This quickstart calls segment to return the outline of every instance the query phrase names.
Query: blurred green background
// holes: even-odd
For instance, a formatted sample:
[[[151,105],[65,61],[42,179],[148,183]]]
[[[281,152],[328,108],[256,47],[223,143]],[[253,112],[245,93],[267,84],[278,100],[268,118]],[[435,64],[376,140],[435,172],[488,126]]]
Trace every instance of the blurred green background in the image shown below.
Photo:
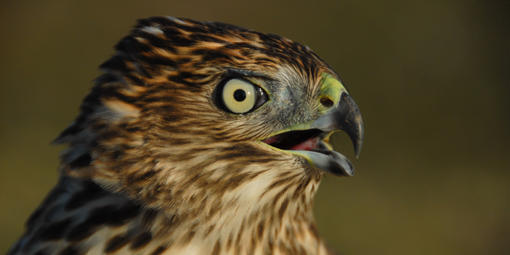
[[[344,254],[510,254],[510,86],[509,82],[510,52],[509,21],[510,1],[412,1],[400,0],[378,1],[341,0],[335,1],[206,1],[127,1],[3,0],[0,9],[0,187],[0,252],[4,253],[22,232],[24,222],[57,180],[58,153],[64,148],[49,145],[50,141],[75,118],[81,99],[85,96],[98,72],[96,67],[113,53],[112,47],[135,23],[136,19],[156,15],[168,15],[226,22],[262,31],[280,34],[310,46],[337,70],[362,110],[366,123],[366,142],[359,161],[355,161],[357,176],[350,178],[326,177],[316,200],[316,216],[321,234],[334,249]],[[352,158],[352,149],[346,136],[336,135],[335,145]]]

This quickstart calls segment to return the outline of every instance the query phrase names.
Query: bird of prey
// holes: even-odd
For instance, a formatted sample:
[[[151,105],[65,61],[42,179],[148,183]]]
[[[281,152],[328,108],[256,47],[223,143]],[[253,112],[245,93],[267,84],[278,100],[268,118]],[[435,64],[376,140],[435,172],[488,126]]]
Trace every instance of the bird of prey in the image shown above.
[[[325,172],[346,176],[353,175],[353,167],[346,157],[335,151],[328,142],[332,133],[341,129],[349,135],[358,155],[363,139],[363,125],[359,109],[335,72],[309,48],[278,35],[262,33],[218,22],[200,22],[182,18],[154,17],[140,20],[133,30],[116,45],[114,55],[100,66],[102,73],[82,103],[78,117],[54,142],[68,145],[61,157],[59,182],[27,221],[25,233],[11,249],[9,254],[250,254],[326,254],[330,252],[319,236],[312,213],[313,197]]]

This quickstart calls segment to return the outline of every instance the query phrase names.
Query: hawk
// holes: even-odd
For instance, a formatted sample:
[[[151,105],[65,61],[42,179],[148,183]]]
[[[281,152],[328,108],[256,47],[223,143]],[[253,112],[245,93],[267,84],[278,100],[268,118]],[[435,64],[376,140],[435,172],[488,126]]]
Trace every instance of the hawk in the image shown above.
[[[328,142],[332,133],[341,129],[349,135],[358,155],[363,139],[363,124],[359,109],[332,68],[307,47],[277,35],[261,33],[222,23],[193,21],[189,19],[168,17],[154,17],[142,20],[115,47],[116,53],[100,66],[102,73],[82,103],[78,117],[54,142],[69,145],[61,156],[59,182],[27,221],[25,233],[11,249],[8,254],[321,254],[330,253],[319,237],[312,213],[313,197],[325,172],[346,176],[353,175],[353,167],[346,157],[335,151]]]

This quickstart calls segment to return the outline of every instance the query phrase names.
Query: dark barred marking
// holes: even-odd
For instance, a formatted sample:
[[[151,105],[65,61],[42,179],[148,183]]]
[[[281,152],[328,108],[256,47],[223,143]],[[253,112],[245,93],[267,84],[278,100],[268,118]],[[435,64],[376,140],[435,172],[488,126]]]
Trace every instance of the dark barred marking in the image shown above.
[[[211,254],[214,255],[219,255],[221,251],[221,239],[218,239],[215,244],[213,250]]]
[[[37,237],[41,239],[42,240],[48,241],[61,239],[65,236],[65,232],[69,226],[72,221],[70,221],[72,220],[68,218],[63,220],[52,223],[49,225],[44,226],[39,229],[35,235],[35,237]]]
[[[183,79],[191,79],[195,80],[202,79],[209,77],[209,75],[203,74],[196,74],[188,72],[181,72],[176,76],[178,76]]]
[[[91,181],[87,181],[83,183],[83,190],[74,194],[73,195],[70,199],[65,206],[66,211],[67,210],[72,210],[80,207],[89,202],[94,201],[103,196],[110,194],[98,185]]]
[[[90,164],[92,160],[90,153],[85,153],[69,163],[69,165],[72,169],[85,167],[90,165]]]
[[[175,66],[177,66],[175,61],[169,58],[160,56],[151,56],[153,55],[148,56],[144,55],[140,55],[139,58],[141,60],[147,63],[149,67],[153,69],[157,66],[177,67]]]
[[[240,243],[242,236],[245,225],[245,220],[243,220],[238,230],[234,243],[237,244],[234,246],[241,246]]]
[[[49,249],[43,248],[39,250],[34,254],[37,255],[48,255],[51,253],[47,250]],[[15,250],[14,253],[16,252]]]
[[[264,51],[265,49],[255,46],[249,43],[243,42],[239,42],[241,43],[235,43],[229,44],[225,46],[224,47],[224,48],[231,49],[247,49],[255,51]]]
[[[273,240],[269,239],[267,245],[268,243],[268,249],[270,252],[268,254],[273,252],[274,248],[274,245]]]
[[[231,59],[231,56],[225,53],[220,52],[215,50],[207,49],[199,49],[193,51],[192,54],[197,55],[201,55],[202,57],[202,61],[210,61],[220,59],[227,60]]]
[[[182,34],[181,30],[180,30],[176,28],[170,27],[166,27],[162,29],[162,30],[166,38],[170,38],[176,36],[181,36]]]
[[[95,210],[91,211],[87,219],[83,222],[72,228],[66,239],[70,241],[79,241],[84,239],[88,237],[93,234],[100,225],[118,226],[124,224],[128,220],[134,217],[138,214],[140,210],[140,206],[131,203],[127,203],[120,207],[110,205],[94,209]]]
[[[208,212],[208,217],[211,217],[218,213],[220,211],[222,204],[222,203],[223,202],[219,201],[215,203],[211,206],[211,207]],[[214,226],[213,224],[212,226]]]
[[[115,47],[115,49],[121,52],[123,52],[131,54],[138,53],[149,52],[153,49],[147,45],[142,43],[130,36],[125,36]]]
[[[241,174],[235,175],[231,177],[226,181],[222,183],[223,187],[219,189],[222,190],[232,190],[243,184],[244,182],[253,179],[249,177],[253,176],[249,173],[243,173]]]
[[[150,225],[151,227],[155,219],[159,212],[154,209],[146,209],[142,217],[142,227],[147,228],[145,229],[150,229]]]
[[[129,72],[130,70],[127,66],[125,62],[125,60],[123,56],[116,55],[116,56],[111,57],[111,58],[102,64],[101,64],[99,68],[105,70],[117,71],[122,72]]]
[[[267,193],[268,192],[279,186],[293,182],[295,179],[296,178],[300,176],[300,172],[296,174],[285,178],[276,179],[260,196],[260,198],[264,197]],[[285,191],[285,189],[281,190],[284,191]]]
[[[280,199],[280,198],[284,197],[282,196],[288,192],[285,188],[282,188],[274,197],[273,202],[275,206],[276,206],[276,205]]]
[[[302,195],[304,191],[308,184],[310,183],[311,179],[312,178],[302,178],[295,190],[295,191],[292,196],[293,200],[297,200],[301,193]]]
[[[257,240],[252,236],[252,238],[250,238],[250,245],[249,243],[250,247],[249,245],[248,250],[252,250],[255,249],[255,248],[257,244]]]
[[[194,40],[189,39],[182,36],[177,36],[167,36],[167,38],[168,42],[172,44],[172,45],[184,47],[189,47],[195,45],[196,41]],[[168,30],[165,30],[165,34],[166,36],[166,31]]]
[[[190,39],[197,41],[209,42],[213,42],[225,44],[227,43],[227,41],[211,36],[204,34],[192,34],[190,37]]]
[[[147,104],[152,103],[156,103],[167,102],[173,99],[173,98],[168,96],[164,96],[158,95],[159,91],[154,91],[156,92],[150,91],[153,93],[157,93],[154,95],[149,95],[145,96],[140,100],[144,101],[142,102]],[[163,106],[169,111],[170,111],[174,110],[174,106],[166,104],[166,105]]]
[[[126,74],[125,77],[127,78],[128,82],[131,81],[132,85],[141,86],[145,87],[146,85],[147,87],[147,83],[141,79],[131,74]],[[144,69],[140,68],[141,73],[146,77],[150,77],[150,73],[149,75]]]
[[[111,73],[103,73],[97,78],[95,79],[96,83],[102,84],[118,82],[120,81],[120,78],[118,76]]]
[[[214,230],[215,226],[213,223],[212,225],[210,225],[204,233],[204,237],[206,237]]]
[[[141,209],[139,205],[132,203],[126,203],[117,209],[110,212],[110,215],[106,214],[98,215],[99,220],[106,220],[105,224],[112,226],[117,226],[125,224],[127,221],[136,216],[140,213],[140,209]]]
[[[96,229],[97,226],[92,226],[85,224],[79,224],[79,225],[71,229],[69,233],[66,237],[66,240],[73,242],[81,241],[82,240],[92,235]]]
[[[191,82],[184,79],[180,76],[168,76],[167,78],[168,80],[179,84],[183,84],[188,86],[190,87],[199,88],[200,86],[200,84],[198,84],[195,82]]]
[[[228,239],[227,238],[226,249],[228,250],[230,249],[233,243],[233,235],[234,234],[230,233]]]
[[[272,62],[272,60],[266,57],[258,57],[254,59],[258,62]]]
[[[177,228],[184,221],[184,217],[182,217],[182,218],[177,215],[171,215],[164,218],[163,219],[163,223],[157,227],[159,227],[159,229],[152,235],[155,237],[159,237],[167,235],[171,230]]]
[[[211,32],[210,29],[203,26],[192,26],[176,23],[172,21],[173,23],[174,24],[170,26],[174,26],[182,30],[193,33],[207,33]],[[203,25],[196,22],[191,22],[197,25]],[[191,20],[187,20],[185,21],[189,21]],[[185,20],[184,18],[183,20]]]
[[[130,240],[128,235],[126,234],[122,234],[115,236],[107,241],[104,251],[106,253],[112,253],[120,249],[127,244]]]
[[[216,160],[227,160],[235,158],[237,159],[242,158],[249,158],[251,163],[255,161],[253,160],[261,160],[261,162],[267,161],[271,159],[272,155],[271,155],[252,147],[238,146],[231,146],[233,147],[226,148],[222,148],[223,152],[223,153],[216,156]],[[231,135],[229,134],[225,134],[225,136]],[[234,164],[237,161],[233,161]]]
[[[309,228],[311,231],[311,232],[316,239],[319,239],[319,233],[317,227],[313,224],[309,224]]]
[[[152,177],[157,173],[155,170],[150,170],[146,172],[139,175],[135,175],[135,174],[128,176],[127,181],[130,184],[135,184],[141,182],[146,181]]]
[[[131,244],[130,248],[132,249],[130,250],[136,250],[141,248],[148,244],[152,239],[152,234],[149,232],[145,232],[135,237],[135,238]]]
[[[177,59],[176,63],[179,65],[187,64],[188,63],[192,62],[192,59],[188,57],[181,57]]]
[[[171,52],[176,53],[177,51],[167,40],[167,39],[139,30],[135,30],[132,35],[134,37],[141,37],[147,40],[151,46],[162,49],[167,50]]]
[[[112,86],[102,87],[95,89],[88,95],[90,96],[92,101],[88,101],[91,103],[98,104],[102,104],[100,99],[108,99],[113,98],[118,99],[127,103],[130,103],[140,107],[140,105],[137,105],[137,98],[135,97],[125,95],[119,92],[118,89],[120,88],[119,85],[115,84],[117,86]]]
[[[287,208],[289,201],[290,200],[286,199],[282,202],[282,204],[278,212],[280,218],[282,218]]]
[[[189,230],[185,235],[182,241],[182,244],[186,244],[190,242],[193,238],[195,236],[196,232],[194,228],[193,228]]]
[[[68,246],[68,247],[62,250],[58,255],[77,255],[84,254],[76,247],[72,246]]]
[[[160,246],[152,252],[151,255],[159,255],[163,253],[167,248],[166,246]]]
[[[262,218],[259,223],[257,227],[257,237],[260,239],[258,240],[262,240],[264,232],[264,221]]]

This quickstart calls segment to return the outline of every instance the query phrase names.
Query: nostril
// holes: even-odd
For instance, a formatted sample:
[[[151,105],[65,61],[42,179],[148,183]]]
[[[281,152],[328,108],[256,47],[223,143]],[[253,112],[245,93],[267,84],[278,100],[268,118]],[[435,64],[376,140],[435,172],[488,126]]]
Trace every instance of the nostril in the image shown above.
[[[333,106],[334,104],[334,103],[330,98],[326,97],[322,97],[320,100],[320,103],[325,107],[329,108]]]

